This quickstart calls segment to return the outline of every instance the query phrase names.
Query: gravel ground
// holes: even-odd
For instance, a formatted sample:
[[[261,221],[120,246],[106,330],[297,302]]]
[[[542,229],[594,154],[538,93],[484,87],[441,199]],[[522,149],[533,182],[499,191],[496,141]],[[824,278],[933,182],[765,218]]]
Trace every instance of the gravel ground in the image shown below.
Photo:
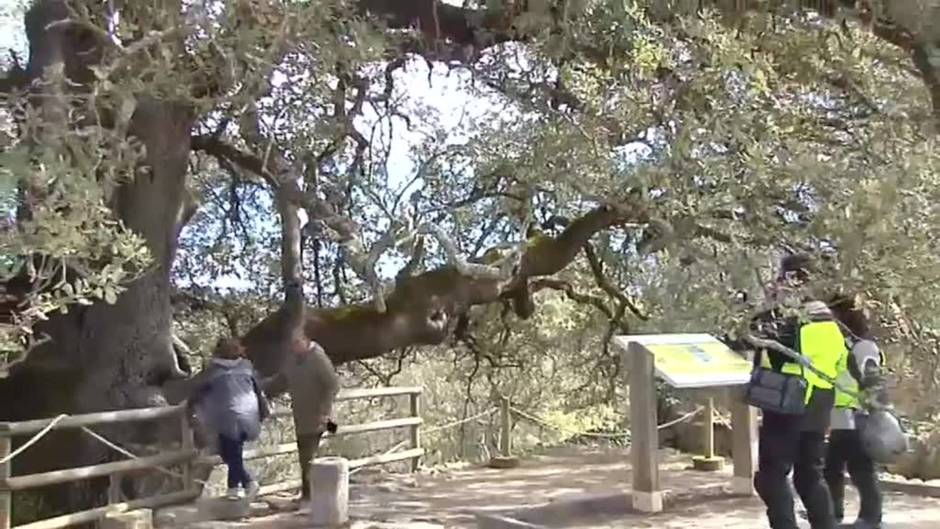
[[[473,512],[504,511],[554,501],[575,495],[602,495],[627,490],[630,482],[629,457],[624,450],[596,450],[571,448],[555,450],[543,456],[524,457],[520,468],[505,470],[472,467],[454,468],[412,475],[365,471],[356,475],[351,490],[350,509],[352,529],[405,529],[476,528]],[[608,529],[631,528],[765,529],[767,525],[762,504],[758,498],[729,498],[694,492],[713,490],[730,479],[730,469],[715,473],[702,473],[688,470],[689,458],[665,452],[661,458],[661,480],[665,489],[688,494],[687,498],[668,508],[666,512],[652,516],[625,514],[607,518],[598,517],[569,520],[554,526],[559,527]],[[886,493],[886,525],[891,529],[940,529],[940,500],[895,493]],[[235,522],[213,522],[195,525],[192,529],[297,529],[309,527],[304,511],[283,497],[269,500],[285,511]],[[850,492],[848,513],[856,512],[855,497]]]

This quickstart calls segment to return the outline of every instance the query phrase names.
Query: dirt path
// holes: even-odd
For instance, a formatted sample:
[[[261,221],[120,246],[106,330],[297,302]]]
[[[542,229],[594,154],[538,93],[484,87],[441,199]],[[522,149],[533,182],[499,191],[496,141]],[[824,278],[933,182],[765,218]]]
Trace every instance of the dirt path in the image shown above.
[[[621,450],[605,451],[587,451],[583,449],[561,449],[540,457],[527,457],[519,468],[508,470],[468,468],[416,475],[358,474],[352,487],[350,507],[354,529],[391,529],[474,528],[475,524],[473,513],[480,511],[499,511],[540,504],[573,495],[610,493],[627,489],[630,478],[627,453]],[[762,504],[755,498],[702,498],[697,501],[679,504],[656,516],[626,515],[611,519],[585,520],[569,527],[608,529],[633,528],[761,529],[766,527]],[[892,529],[940,529],[940,500],[888,493],[886,500],[886,521]],[[684,491],[711,489],[729,480],[730,472],[704,474],[687,470],[688,459],[668,456],[661,465],[663,488]],[[283,513],[227,524],[200,524],[200,528],[297,529],[307,526],[303,509],[293,512]],[[854,495],[846,512],[855,513]]]

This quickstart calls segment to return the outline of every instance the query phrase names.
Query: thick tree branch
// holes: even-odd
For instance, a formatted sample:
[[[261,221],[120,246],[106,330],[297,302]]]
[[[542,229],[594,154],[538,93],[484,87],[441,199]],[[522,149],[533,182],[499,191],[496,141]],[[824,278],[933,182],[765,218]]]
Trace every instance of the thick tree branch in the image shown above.
[[[450,334],[458,317],[472,306],[491,303],[520,296],[532,298],[528,279],[554,274],[569,264],[588,240],[599,231],[621,224],[638,220],[642,208],[616,209],[602,205],[576,219],[558,237],[542,236],[527,245],[515,273],[508,283],[492,277],[478,277],[462,274],[454,267],[445,267],[415,276],[399,278],[385,301],[387,310],[383,312],[376,310],[374,303],[351,305],[334,309],[308,310],[305,328],[308,336],[322,345],[335,364],[379,356],[391,350],[411,345],[431,345],[443,343]],[[284,318],[282,311],[276,311],[250,330],[243,338],[253,360],[262,373],[269,374],[280,365],[279,356],[283,353],[270,345]]]

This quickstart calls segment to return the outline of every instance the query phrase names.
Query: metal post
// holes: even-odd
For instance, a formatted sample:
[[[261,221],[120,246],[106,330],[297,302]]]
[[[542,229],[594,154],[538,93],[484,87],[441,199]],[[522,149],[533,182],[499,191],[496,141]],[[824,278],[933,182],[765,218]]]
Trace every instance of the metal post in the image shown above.
[[[508,396],[503,396],[500,401],[501,421],[500,446],[500,453],[503,458],[511,458],[511,430],[512,426],[510,404],[510,400]]]
[[[184,405],[180,412],[181,450],[194,450],[195,446],[193,429],[190,423],[188,410]],[[183,480],[182,486],[184,491],[192,490],[194,486],[193,475],[193,459],[191,458],[184,463],[182,468]]]
[[[7,490],[0,490],[0,529],[10,529],[12,524],[12,492]],[[11,451],[11,438],[0,433],[0,459],[7,457]],[[4,480],[11,476],[11,470],[12,462],[7,462],[0,465],[0,480]]]
[[[410,396],[410,407],[411,417],[420,418],[420,393],[412,393]],[[412,448],[417,449],[421,447],[420,425],[416,424],[411,427],[411,444]],[[420,457],[416,457],[412,459],[411,471],[414,472],[418,471],[420,464]]]

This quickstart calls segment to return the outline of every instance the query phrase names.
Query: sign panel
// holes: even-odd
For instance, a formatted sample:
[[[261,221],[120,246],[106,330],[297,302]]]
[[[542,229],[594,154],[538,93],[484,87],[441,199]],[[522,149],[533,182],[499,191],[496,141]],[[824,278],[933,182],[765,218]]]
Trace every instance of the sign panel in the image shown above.
[[[745,384],[749,381],[752,365],[748,359],[736,353],[713,336],[706,334],[660,334],[658,335],[628,335],[615,337],[614,341],[623,351],[627,351],[631,342],[638,344],[653,355],[656,375],[677,388],[696,388]]]

